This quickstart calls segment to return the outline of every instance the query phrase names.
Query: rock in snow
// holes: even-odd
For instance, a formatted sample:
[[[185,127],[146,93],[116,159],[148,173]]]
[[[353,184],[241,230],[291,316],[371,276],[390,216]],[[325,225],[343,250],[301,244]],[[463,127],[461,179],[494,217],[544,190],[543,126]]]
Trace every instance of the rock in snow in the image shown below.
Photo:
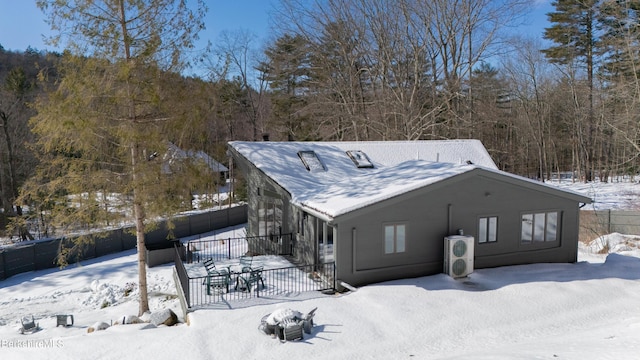
[[[104,330],[110,327],[110,325],[104,322],[97,322],[88,328],[87,332],[90,333],[97,331]]]
[[[151,313],[150,318],[151,323],[157,326],[163,324],[169,326],[175,325],[178,321],[177,315],[170,309],[165,309],[157,312]]]

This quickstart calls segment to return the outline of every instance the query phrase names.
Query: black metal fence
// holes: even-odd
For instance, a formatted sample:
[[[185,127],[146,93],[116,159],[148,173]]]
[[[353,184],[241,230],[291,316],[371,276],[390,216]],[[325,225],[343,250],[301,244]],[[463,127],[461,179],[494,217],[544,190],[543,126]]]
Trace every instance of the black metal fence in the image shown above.
[[[335,288],[335,266],[333,262],[319,265],[293,266],[282,268],[263,270],[262,275],[264,285],[260,282],[255,283],[248,290],[239,278],[243,273],[232,273],[228,291],[224,286],[213,287],[207,286],[207,276],[188,278],[188,285],[189,295],[187,300],[188,308],[199,307],[223,302],[253,298],[267,298],[273,300],[279,300],[303,298],[306,292],[331,290]]]
[[[247,254],[289,255],[293,254],[292,234],[283,234],[276,237],[272,236],[233,238],[206,240],[191,240],[183,244],[186,248],[186,257],[185,262],[189,264],[191,263],[204,261],[206,259],[211,259],[218,261],[225,259],[235,259]]]
[[[248,239],[231,239],[210,241],[205,245],[206,241],[202,241],[203,249],[195,252],[187,253],[187,260],[191,256],[190,261],[183,262],[179,248],[175,247],[175,267],[176,279],[179,283],[179,293],[185,312],[193,308],[224,303],[231,301],[239,301],[258,298],[277,301],[296,299],[302,299],[310,296],[312,292],[333,291],[336,287],[335,262],[309,265],[294,265],[278,266],[271,268],[263,266],[258,278],[251,278],[252,274],[248,270],[243,272],[240,266],[240,257],[245,254],[240,249],[247,249],[250,242],[265,241],[271,240],[263,238],[246,238]],[[225,265],[217,267],[226,269],[229,275],[222,280],[209,278],[201,262],[209,258],[219,261],[226,261]],[[274,252],[269,255],[283,255],[281,247],[276,247]],[[253,256],[254,266],[264,254]],[[234,270],[229,264],[235,264]],[[244,240],[244,247],[239,244]],[[190,244],[186,244],[188,250]]]

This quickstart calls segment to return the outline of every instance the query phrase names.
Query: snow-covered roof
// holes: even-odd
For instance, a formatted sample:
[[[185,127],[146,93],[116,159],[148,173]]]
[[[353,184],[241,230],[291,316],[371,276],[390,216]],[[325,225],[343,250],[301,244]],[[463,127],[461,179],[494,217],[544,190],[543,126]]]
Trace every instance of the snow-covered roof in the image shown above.
[[[376,203],[476,169],[480,169],[523,180],[535,186],[543,185],[499,170],[479,140],[443,140],[439,141],[336,142],[230,142],[229,146],[290,193],[292,202],[297,206],[328,218],[333,218]],[[557,188],[548,187],[557,192]]]
[[[475,169],[475,165],[462,165],[442,162],[438,163],[421,160],[409,160],[391,168],[382,168],[374,169],[370,172],[320,183],[315,187],[304,191],[300,190],[292,194],[292,200],[304,208],[310,209],[330,217],[335,217],[352,211],[426,186]]]
[[[476,165],[492,169],[498,169],[479,140],[447,140],[443,141],[332,142],[230,142],[230,146],[291,194],[292,202],[304,208],[310,209],[330,217],[334,217],[354,210],[407,192],[458,174],[474,169]],[[316,155],[317,161],[313,159],[312,153]],[[353,157],[360,157],[359,161]]]
[[[194,160],[198,160],[204,162],[212,171],[217,172],[228,172],[228,168],[211,157],[203,151],[194,151],[190,150],[186,151],[180,148],[173,143],[169,143],[168,148],[168,152],[165,156],[165,159],[168,159],[169,164],[175,161],[180,161],[185,159],[190,158]]]

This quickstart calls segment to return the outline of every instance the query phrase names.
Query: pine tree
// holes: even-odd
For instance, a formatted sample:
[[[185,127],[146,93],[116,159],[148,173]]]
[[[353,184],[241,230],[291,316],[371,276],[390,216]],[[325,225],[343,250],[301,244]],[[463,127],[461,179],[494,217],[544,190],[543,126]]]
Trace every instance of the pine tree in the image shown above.
[[[280,132],[289,139],[306,140],[313,138],[309,122],[301,110],[305,107],[307,96],[305,89],[309,74],[309,55],[305,39],[298,35],[294,36],[286,34],[279,38],[269,47],[265,50],[266,60],[260,64],[260,69],[265,75],[265,79],[269,84],[272,94],[271,100],[273,105],[272,119],[280,128]]]
[[[38,115],[31,120],[43,158],[38,175],[25,190],[24,198],[40,198],[41,202],[49,204],[54,221],[60,226],[95,223],[113,215],[112,208],[120,208],[127,218],[135,223],[138,254],[139,286],[139,314],[149,311],[146,274],[145,232],[157,217],[170,214],[189,207],[191,192],[199,187],[201,167],[188,163],[178,163],[167,157],[169,141],[184,147],[202,119],[185,104],[189,103],[190,91],[179,74],[186,64],[184,52],[193,47],[198,31],[204,27],[202,21],[206,8],[202,0],[198,0],[195,7],[188,7],[185,1],[159,0],[45,1],[37,1],[53,30],[60,33],[49,41],[59,45],[64,43],[68,49],[62,57],[58,85],[36,103]]]
[[[618,0],[614,1],[606,1],[601,4],[598,22],[602,30],[601,43],[601,52],[605,57],[602,68],[604,74],[611,80],[615,81],[620,78],[633,80],[640,75],[640,70],[636,68],[640,60],[640,29],[637,28],[640,23],[640,1],[636,0]]]
[[[586,134],[583,138],[580,134],[576,135],[580,142],[579,147],[582,155],[584,176],[585,181],[591,181],[593,176],[593,170],[595,134],[595,121],[593,112],[594,72],[594,63],[597,40],[595,32],[595,25],[598,0],[558,0],[551,3],[557,10],[548,14],[549,20],[553,25],[545,29],[544,38],[552,41],[557,44],[541,51],[551,62],[563,65],[573,65],[577,63],[583,63],[586,69],[588,92],[588,108]]]
[[[602,167],[605,174],[611,169],[625,167],[630,174],[636,172],[629,164],[633,164],[640,151],[638,137],[638,124],[637,115],[640,110],[638,99],[640,99],[640,45],[640,0],[608,0],[601,3],[598,18],[599,29],[602,34],[600,38],[600,52],[602,59],[600,70],[606,92],[603,98],[603,109],[606,113],[603,117],[606,121],[603,131],[607,136],[603,136],[603,144],[601,148],[600,157],[606,162]],[[623,154],[624,159],[615,159],[614,151]],[[620,149],[629,146],[628,150],[621,151]]]

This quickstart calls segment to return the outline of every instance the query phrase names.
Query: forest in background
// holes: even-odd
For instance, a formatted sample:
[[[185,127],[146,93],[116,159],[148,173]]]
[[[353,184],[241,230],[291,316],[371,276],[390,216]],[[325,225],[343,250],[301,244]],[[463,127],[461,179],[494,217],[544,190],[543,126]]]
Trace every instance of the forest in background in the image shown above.
[[[226,164],[226,142],[233,140],[261,141],[265,137],[276,141],[419,140],[473,138],[481,140],[500,169],[527,177],[545,180],[558,173],[572,173],[576,181],[609,180],[611,176],[638,175],[640,148],[640,1],[602,0],[557,0],[544,36],[547,43],[509,30],[530,11],[531,1],[451,0],[325,0],[310,4],[297,0],[281,0],[274,15],[272,41],[256,45],[254,36],[244,31],[227,32],[199,61],[207,67],[206,75],[196,77],[165,71],[155,77],[156,86],[163,95],[166,108],[179,108],[205,121],[179,144],[187,150],[202,150]],[[22,216],[22,204],[17,203],[23,184],[32,177],[39,161],[29,120],[38,114],[32,104],[55,88],[65,76],[58,64],[69,54],[47,53],[29,48],[23,52],[7,51],[0,47],[0,197],[4,218]]]

